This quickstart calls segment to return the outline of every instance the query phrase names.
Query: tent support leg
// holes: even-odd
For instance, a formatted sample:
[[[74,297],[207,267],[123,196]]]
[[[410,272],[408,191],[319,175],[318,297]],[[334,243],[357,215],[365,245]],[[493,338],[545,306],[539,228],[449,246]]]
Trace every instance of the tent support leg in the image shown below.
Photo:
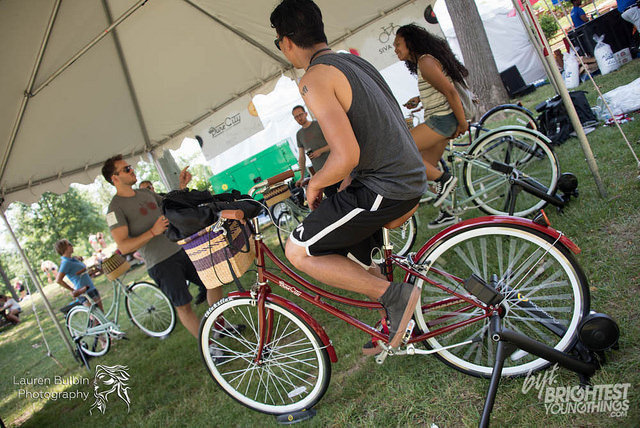
[[[529,0],[525,0],[522,4],[529,19],[534,28],[537,35],[537,42],[541,44],[543,54],[551,72],[549,78],[555,81],[560,95],[570,120],[573,126],[583,151],[585,155],[587,164],[591,172],[601,197],[606,198],[608,194],[599,174],[598,167],[594,156],[583,128],[569,94],[552,55],[551,49],[537,19],[534,14]],[[512,0],[515,8],[519,8],[518,0]]]
[[[75,358],[75,354],[72,346],[66,333],[62,328],[56,317],[37,277],[33,270],[12,229],[6,217],[2,206],[3,200],[0,198],[0,216],[3,220],[7,229],[15,244],[33,282],[38,290],[41,294],[45,307],[58,332],[63,340],[63,342],[69,351]]]

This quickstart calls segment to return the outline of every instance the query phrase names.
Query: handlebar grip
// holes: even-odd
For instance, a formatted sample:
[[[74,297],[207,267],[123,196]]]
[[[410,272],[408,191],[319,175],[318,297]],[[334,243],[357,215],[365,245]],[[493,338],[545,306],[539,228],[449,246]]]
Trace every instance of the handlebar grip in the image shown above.
[[[271,186],[272,185],[283,181],[289,178],[294,177],[294,172],[291,170],[289,170],[284,172],[267,179],[267,185]]]
[[[243,220],[244,218],[244,212],[241,210],[222,210],[219,214],[221,218],[237,220]]]

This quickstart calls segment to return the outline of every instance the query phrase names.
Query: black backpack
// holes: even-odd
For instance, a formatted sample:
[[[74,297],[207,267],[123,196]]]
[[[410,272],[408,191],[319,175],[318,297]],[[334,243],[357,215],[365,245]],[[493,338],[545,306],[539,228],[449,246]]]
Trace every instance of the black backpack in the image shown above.
[[[260,204],[247,195],[242,195],[238,190],[232,190],[232,192],[213,195],[207,191],[202,191],[185,189],[172,191],[164,196],[162,202],[162,210],[165,217],[169,220],[170,224],[165,233],[168,239],[174,242],[188,237],[214,223],[218,220],[219,212],[223,210],[242,210],[246,219],[250,219],[259,215],[262,209]]]
[[[551,141],[551,145],[559,145],[565,142],[574,130],[560,96],[558,95],[553,98],[546,101],[535,107],[540,114],[537,119],[540,127],[540,132],[544,133]],[[598,123],[585,96],[586,91],[575,91],[570,93],[571,99],[580,120],[583,126],[592,126]]]

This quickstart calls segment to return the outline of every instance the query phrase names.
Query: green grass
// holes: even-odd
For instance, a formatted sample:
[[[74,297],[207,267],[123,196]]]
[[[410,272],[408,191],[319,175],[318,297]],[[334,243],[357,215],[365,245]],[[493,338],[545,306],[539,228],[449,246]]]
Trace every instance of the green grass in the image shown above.
[[[108,365],[122,364],[129,366],[131,407],[129,413],[120,399],[110,399],[105,414],[88,414],[93,400],[91,385],[68,387],[89,393],[88,400],[32,400],[18,396],[19,385],[13,385],[13,378],[32,377],[76,376],[93,379],[93,374],[80,366],[65,349],[51,322],[44,313],[40,295],[35,298],[47,339],[61,367],[48,357],[28,301],[23,304],[23,323],[0,332],[0,415],[7,426],[47,427],[122,426],[239,426],[276,426],[274,417],[255,413],[236,403],[217,387],[203,367],[195,341],[180,324],[166,340],[149,339],[130,324],[122,308],[121,323],[131,339],[115,342],[107,355],[90,362]],[[621,329],[620,350],[608,353],[608,362],[592,379],[594,384],[631,383],[628,417],[617,419],[605,414],[585,414],[547,415],[542,402],[534,392],[522,393],[523,379],[503,379],[501,383],[492,417],[492,426],[553,427],[582,426],[607,426],[634,427],[640,423],[640,357],[638,310],[640,306],[640,201],[637,165],[616,129],[600,127],[588,136],[609,198],[603,199],[598,193],[578,141],[574,137],[556,149],[562,171],[578,175],[580,195],[561,214],[551,207],[546,210],[554,227],[566,233],[583,250],[578,259],[590,282],[592,309],[607,313],[618,321]],[[324,326],[336,349],[339,361],[332,366],[332,379],[328,392],[316,407],[318,415],[303,426],[429,426],[434,423],[441,427],[477,426],[489,382],[461,374],[429,356],[389,358],[381,367],[361,355],[360,348],[367,338],[358,331],[308,305],[303,306]],[[614,73],[596,78],[603,92],[629,82],[640,75],[640,61],[636,60]],[[55,311],[70,300],[69,294],[50,284],[45,291]],[[636,120],[622,125],[636,151],[640,152],[640,118],[634,114]],[[553,93],[548,85],[522,99],[530,109]],[[560,370],[559,385],[570,386],[578,384],[578,377],[566,370]],[[436,209],[424,205],[418,213],[423,226],[436,215]],[[110,286],[102,278],[96,285],[109,302]],[[417,243],[424,242],[434,233],[422,226]],[[271,227],[266,232],[272,248],[281,256]],[[375,320],[375,313],[362,310],[354,312],[368,321]],[[595,106],[595,97],[589,83],[578,88],[589,91],[588,100]],[[28,386],[30,391],[48,391],[47,387]],[[132,277],[143,277],[144,269],[136,269]],[[250,284],[253,274],[243,276],[243,283]],[[467,217],[481,216],[479,211],[469,211]],[[203,304],[195,309],[202,316],[206,308]]]

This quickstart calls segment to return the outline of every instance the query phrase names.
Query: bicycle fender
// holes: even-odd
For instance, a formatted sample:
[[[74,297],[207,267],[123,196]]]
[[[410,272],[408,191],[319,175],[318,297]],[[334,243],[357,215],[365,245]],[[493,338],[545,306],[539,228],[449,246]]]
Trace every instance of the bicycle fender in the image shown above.
[[[301,318],[311,327],[318,336],[327,350],[332,364],[338,361],[336,353],[331,341],[321,325],[303,309],[289,300],[277,295],[271,293],[267,295],[266,300],[275,304],[277,304],[285,308]],[[236,292],[229,292],[229,298],[242,297],[251,297],[250,292]]]
[[[580,248],[561,232],[551,227],[547,227],[539,225],[528,219],[518,217],[504,216],[485,216],[477,218],[466,220],[444,229],[429,240],[417,253],[414,259],[418,260],[437,243],[462,230],[470,229],[479,225],[493,225],[498,226],[501,224],[511,224],[538,231],[543,233],[554,239],[559,241],[562,245],[575,254],[579,254],[581,252]]]

